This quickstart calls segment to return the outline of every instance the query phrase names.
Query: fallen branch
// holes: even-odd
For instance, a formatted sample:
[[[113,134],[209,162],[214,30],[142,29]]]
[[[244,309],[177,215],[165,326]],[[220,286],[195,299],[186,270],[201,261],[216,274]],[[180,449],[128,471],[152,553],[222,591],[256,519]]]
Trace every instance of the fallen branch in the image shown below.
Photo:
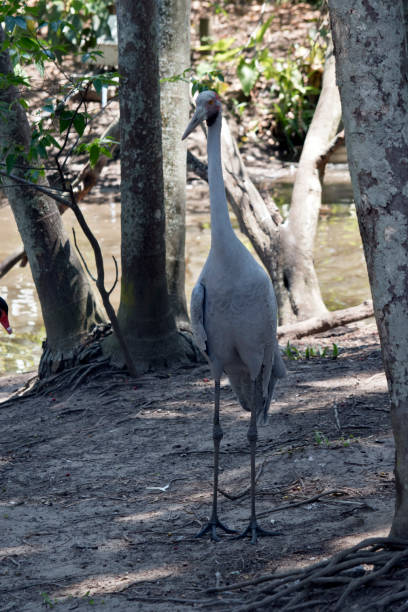
[[[313,317],[297,323],[279,326],[277,333],[279,339],[286,337],[296,339],[326,331],[333,328],[368,318],[374,315],[372,300],[367,300],[357,306],[335,311],[329,312],[318,317]]]

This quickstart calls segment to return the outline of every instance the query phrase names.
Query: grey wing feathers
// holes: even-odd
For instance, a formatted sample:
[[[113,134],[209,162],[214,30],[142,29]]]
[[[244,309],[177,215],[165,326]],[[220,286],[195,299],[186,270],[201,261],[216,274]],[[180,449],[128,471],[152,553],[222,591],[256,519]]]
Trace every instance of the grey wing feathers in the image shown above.
[[[257,411],[257,421],[264,424],[267,422],[269,408],[274,388],[278,378],[282,378],[286,376],[286,369],[277,343],[274,350],[274,356],[273,365],[266,386],[265,383],[265,365],[263,365],[255,381],[255,403]],[[242,407],[247,411],[251,411],[251,380],[248,372],[228,373],[232,389],[237,396]]]
[[[204,285],[198,282],[193,289],[191,297],[190,310],[191,320],[194,338],[197,345],[201,351],[206,352],[206,347],[207,335],[204,328],[204,313],[205,291]]]

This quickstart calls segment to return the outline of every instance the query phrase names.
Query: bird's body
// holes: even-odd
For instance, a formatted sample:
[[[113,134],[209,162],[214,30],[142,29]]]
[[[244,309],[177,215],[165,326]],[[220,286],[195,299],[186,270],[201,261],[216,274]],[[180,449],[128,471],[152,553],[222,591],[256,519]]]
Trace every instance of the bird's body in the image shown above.
[[[271,283],[268,276],[234,234],[233,243],[228,253],[221,253],[212,248],[198,282],[193,292],[191,307],[193,330],[202,350],[207,354],[214,378],[220,378],[223,372],[227,374],[234,390],[243,408],[250,411],[250,380],[257,380],[257,385],[262,391],[262,401],[257,401],[257,416],[266,413],[269,406],[272,392],[271,385],[272,374],[277,365],[282,369],[281,359],[276,342],[276,302]]]
[[[251,464],[252,514],[250,526],[252,540],[256,542],[256,533],[262,532],[256,523],[255,508],[255,450],[257,434],[256,421],[261,414],[266,418],[276,380],[286,374],[276,338],[277,308],[273,287],[269,276],[235,235],[230,222],[222,172],[220,139],[222,118],[221,104],[216,93],[207,91],[198,95],[196,112],[185,132],[183,139],[205,118],[208,126],[208,176],[210,192],[211,227],[211,248],[206,262],[192,293],[191,304],[191,317],[194,336],[199,347],[208,357],[215,383],[214,447],[215,451],[213,515],[208,526],[203,531],[211,530],[212,539],[217,539],[215,529],[217,525],[228,531],[217,519],[217,489],[219,444],[223,433],[219,423],[219,403],[220,381],[223,371],[228,375],[232,387],[244,409],[251,411],[251,419],[248,435],[251,447]]]

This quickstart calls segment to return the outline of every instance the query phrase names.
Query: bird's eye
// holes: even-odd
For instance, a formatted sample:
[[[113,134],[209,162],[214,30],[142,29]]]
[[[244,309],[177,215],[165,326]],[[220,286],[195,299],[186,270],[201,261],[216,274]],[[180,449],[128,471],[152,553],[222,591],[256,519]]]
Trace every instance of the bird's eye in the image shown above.
[[[215,102],[213,100],[209,100],[208,103],[208,105],[211,105]]]

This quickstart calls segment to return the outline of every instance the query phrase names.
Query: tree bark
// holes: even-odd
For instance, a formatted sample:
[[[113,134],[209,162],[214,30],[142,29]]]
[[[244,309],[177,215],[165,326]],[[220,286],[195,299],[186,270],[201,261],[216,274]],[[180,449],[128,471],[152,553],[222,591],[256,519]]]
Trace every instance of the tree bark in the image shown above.
[[[328,311],[321,297],[319,284],[314,266],[314,246],[318,220],[321,205],[322,185],[319,173],[318,164],[336,134],[341,118],[341,106],[339,93],[335,80],[335,61],[331,44],[329,44],[324,69],[322,89],[315,112],[304,143],[295,179],[288,218],[282,228],[282,265],[283,283],[287,290],[287,300],[281,304],[281,318],[286,322],[304,319],[324,314]]]
[[[396,447],[396,504],[391,533],[395,537],[408,538],[408,391],[407,374],[408,352],[408,253],[407,242],[408,220],[408,133],[407,126],[408,102],[408,84],[406,79],[408,60],[404,3],[398,0],[329,0],[330,11],[337,66],[337,79],[341,94],[348,156],[357,212],[367,265],[391,401],[391,415]]]
[[[165,222],[162,157],[159,72],[158,2],[135,3],[131,0],[118,0],[117,5],[119,51],[121,134],[121,182],[122,212],[121,217],[122,245],[121,249],[122,269],[121,299],[118,315],[120,327],[127,339],[137,370],[143,371],[151,367],[157,367],[185,359],[185,343],[177,331],[167,290],[165,248]],[[105,350],[116,359],[122,360],[116,339],[106,339]]]
[[[40,365],[40,371],[43,376],[73,363],[76,349],[88,332],[93,323],[103,320],[102,312],[94,297],[92,289],[64,229],[57,206],[53,200],[33,188],[29,188],[16,184],[15,188],[7,190],[8,197],[28,258],[41,306],[47,336],[46,347]],[[3,112],[7,112],[7,121],[3,116],[0,122],[0,146],[2,151],[20,150],[28,152],[31,140],[30,129],[26,115],[18,101],[20,95],[15,87],[0,88],[0,102]],[[12,68],[8,52],[4,51],[0,53],[0,73],[11,74]],[[13,172],[22,177],[28,167],[28,162],[24,155],[19,155]],[[4,43],[5,38],[4,31],[0,27],[0,46]]]
[[[162,140],[164,180],[164,194],[166,217],[166,262],[168,289],[171,307],[179,328],[190,328],[185,295],[185,224],[186,202],[186,161],[185,148],[180,145],[180,140],[189,115],[189,87],[187,82],[180,80],[174,82],[162,81],[160,93],[161,98]],[[190,66],[190,0],[159,0],[160,40],[160,56],[159,60],[160,78],[165,79],[181,73]]]

